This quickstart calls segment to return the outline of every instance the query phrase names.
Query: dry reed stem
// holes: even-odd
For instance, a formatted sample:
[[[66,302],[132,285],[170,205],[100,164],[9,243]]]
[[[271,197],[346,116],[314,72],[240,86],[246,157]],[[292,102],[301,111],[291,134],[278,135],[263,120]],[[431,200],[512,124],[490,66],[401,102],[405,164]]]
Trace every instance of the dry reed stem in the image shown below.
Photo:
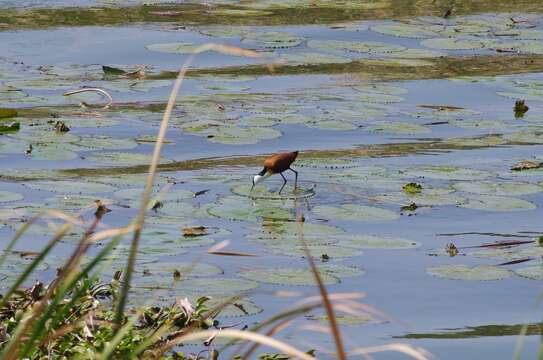
[[[193,332],[176,338],[163,345],[168,349],[183,342],[188,342],[197,340],[206,339],[213,335],[217,338],[221,337],[234,339],[245,340],[261,344],[275,349],[296,358],[304,360],[315,360],[315,358],[299,350],[288,344],[261,334],[248,331],[243,331],[231,329],[225,329],[218,332],[215,330],[210,330]]]
[[[82,88],[84,89],[80,89],[64,93],[63,95],[65,96],[69,96],[80,93],[87,92],[96,92],[102,95],[108,99],[108,103],[107,103],[103,106],[103,110],[108,108],[112,105],[113,101],[113,99],[110,94],[106,91],[102,89],[98,88]]]

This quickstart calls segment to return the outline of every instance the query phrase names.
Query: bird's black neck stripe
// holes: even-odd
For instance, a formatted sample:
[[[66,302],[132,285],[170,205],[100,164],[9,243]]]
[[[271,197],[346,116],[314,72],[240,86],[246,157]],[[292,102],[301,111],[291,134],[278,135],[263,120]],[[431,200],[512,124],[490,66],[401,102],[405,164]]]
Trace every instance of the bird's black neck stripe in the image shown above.
[[[265,167],[259,174],[260,176],[264,176],[267,172],[267,170]]]

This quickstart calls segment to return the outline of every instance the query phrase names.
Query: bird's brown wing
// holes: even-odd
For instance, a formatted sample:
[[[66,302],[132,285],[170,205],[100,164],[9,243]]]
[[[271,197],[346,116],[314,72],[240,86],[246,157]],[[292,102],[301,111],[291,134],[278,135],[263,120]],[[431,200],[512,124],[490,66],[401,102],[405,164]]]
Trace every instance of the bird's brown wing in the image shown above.
[[[284,171],[288,169],[295,160],[298,154],[298,151],[294,152],[282,153],[275,154],[265,160],[264,167],[271,170],[275,173],[279,173]]]

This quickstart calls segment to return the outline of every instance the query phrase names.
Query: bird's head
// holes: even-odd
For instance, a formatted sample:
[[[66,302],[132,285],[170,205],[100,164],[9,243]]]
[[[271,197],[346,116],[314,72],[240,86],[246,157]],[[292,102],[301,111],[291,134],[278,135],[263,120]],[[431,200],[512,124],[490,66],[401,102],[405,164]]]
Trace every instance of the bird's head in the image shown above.
[[[251,191],[253,190],[254,186],[261,182],[265,179],[271,175],[272,174],[266,171],[268,170],[265,169],[253,177]]]

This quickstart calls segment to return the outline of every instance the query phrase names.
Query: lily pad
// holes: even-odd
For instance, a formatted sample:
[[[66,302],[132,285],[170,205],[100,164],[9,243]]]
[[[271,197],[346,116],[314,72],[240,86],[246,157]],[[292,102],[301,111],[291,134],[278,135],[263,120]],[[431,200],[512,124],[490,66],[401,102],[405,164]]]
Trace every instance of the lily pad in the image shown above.
[[[251,190],[252,186],[249,184],[240,184],[231,188],[231,192],[236,195],[244,196],[253,199],[271,199],[275,200],[294,199],[303,199],[313,197],[315,194],[314,188],[305,188],[299,187],[295,189],[289,186],[285,186],[281,194],[278,194],[276,190],[271,190],[267,187],[262,185],[257,185]]]
[[[411,123],[401,122],[383,122],[376,125],[369,126],[367,129],[371,132],[389,134],[403,134],[407,135],[412,134],[419,134],[430,133],[431,129],[425,126]]]
[[[520,276],[526,278],[536,280],[543,280],[543,266],[539,265],[538,266],[534,266],[522,268],[515,270],[515,273]]]
[[[313,213],[318,216],[328,219],[334,219],[350,221],[381,221],[394,220],[399,218],[399,214],[392,211],[376,207],[351,204],[347,204],[339,207],[326,205],[321,205],[313,207]]]
[[[315,280],[314,275],[309,269],[293,268],[282,267],[280,268],[256,269],[238,272],[238,275],[243,278],[263,283],[267,283],[280,285],[301,286],[308,286],[315,285]],[[324,284],[334,284],[339,282],[339,279],[326,273],[325,271],[321,271],[321,278]]]
[[[452,180],[475,180],[484,179],[493,175],[485,171],[453,166],[417,166],[406,169],[403,173],[409,177],[416,177],[433,179]]]
[[[453,184],[453,188],[459,191],[467,192],[484,195],[512,196],[519,195],[525,195],[538,193],[543,191],[543,187],[536,184],[521,182],[495,183],[491,182],[475,182],[472,181],[468,182],[460,182]]]
[[[274,49],[277,48],[288,48],[300,45],[304,40],[304,38],[296,35],[284,32],[278,32],[274,31],[272,32],[253,32],[247,33],[245,37],[242,39],[242,43],[250,45],[255,46]]]
[[[294,219],[294,214],[289,210],[279,207],[267,204],[252,203],[249,199],[242,197],[230,196],[221,199],[218,205],[211,206],[207,211],[210,215],[226,219],[245,221],[255,221],[260,218],[278,221],[288,221]]]
[[[217,128],[216,129],[211,137],[210,135],[208,141],[234,145],[237,144],[254,144],[262,140],[268,140],[278,138],[282,136],[281,131],[272,128],[260,127],[250,127],[226,126],[222,126]]]
[[[379,42],[369,42],[371,41],[363,42],[347,41],[333,40],[309,40],[308,47],[325,51],[347,51],[360,53],[381,54],[400,52],[406,49],[405,47],[401,45]]]
[[[24,197],[20,194],[14,192],[8,191],[0,191],[0,203],[7,202],[18,201],[23,199]]]
[[[382,34],[401,37],[412,38],[426,38],[435,37],[437,33],[428,29],[421,25],[415,24],[393,23],[391,24],[385,24],[372,26],[371,30]]]
[[[60,180],[58,181],[39,181],[26,183],[25,185],[35,190],[46,191],[68,194],[81,194],[90,195],[115,191],[115,187],[105,184],[72,180]]]
[[[363,249],[403,249],[416,248],[420,246],[420,243],[413,241],[400,238],[382,236],[370,235],[348,235],[346,236],[341,236],[340,244],[344,246]]]
[[[533,210],[537,207],[534,203],[524,200],[510,197],[486,195],[481,195],[479,196],[472,196],[467,198],[467,202],[459,205],[459,206],[470,209],[490,211],[522,211]]]
[[[426,272],[431,275],[437,277],[455,280],[482,281],[500,280],[508,278],[512,276],[513,272],[507,269],[488,265],[480,265],[473,267],[458,264],[460,265],[445,265],[426,268]]]

